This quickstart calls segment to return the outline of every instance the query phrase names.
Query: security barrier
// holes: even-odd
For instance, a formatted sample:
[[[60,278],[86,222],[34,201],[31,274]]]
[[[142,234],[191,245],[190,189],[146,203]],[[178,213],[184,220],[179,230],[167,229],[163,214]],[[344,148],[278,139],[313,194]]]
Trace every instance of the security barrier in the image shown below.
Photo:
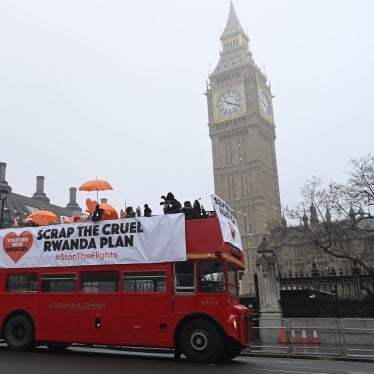
[[[260,355],[276,354],[294,356],[300,355],[307,356],[333,357],[363,359],[374,360],[374,319],[314,319],[266,319],[265,323],[260,320],[256,328],[254,326],[254,343],[246,353]]]
[[[347,357],[351,357],[354,358],[358,357],[367,358],[373,358],[374,352],[374,319],[342,319],[341,324],[342,334],[344,347]]]

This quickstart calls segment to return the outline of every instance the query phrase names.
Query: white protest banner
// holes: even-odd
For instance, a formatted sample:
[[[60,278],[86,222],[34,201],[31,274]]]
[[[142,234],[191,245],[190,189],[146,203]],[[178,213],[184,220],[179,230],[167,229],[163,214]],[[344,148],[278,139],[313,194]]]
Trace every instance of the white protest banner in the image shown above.
[[[82,222],[34,227],[13,228],[0,230],[0,268],[18,268],[64,266],[96,265],[101,264],[150,263],[181,261],[186,261],[185,218],[183,213],[178,214],[108,220],[104,220],[97,222]]]
[[[231,209],[229,205],[216,195],[212,194],[211,196],[213,204],[214,209],[217,215],[219,220],[223,238],[224,241],[232,244],[232,245],[240,250],[243,250],[242,243],[238,227],[235,213],[233,209]]]

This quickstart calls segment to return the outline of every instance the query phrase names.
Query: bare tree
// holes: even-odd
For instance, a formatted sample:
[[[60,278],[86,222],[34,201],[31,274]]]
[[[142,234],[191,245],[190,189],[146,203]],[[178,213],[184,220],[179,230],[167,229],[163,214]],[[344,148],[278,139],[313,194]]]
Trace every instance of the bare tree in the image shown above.
[[[361,243],[374,233],[374,217],[372,213],[374,202],[374,157],[370,154],[359,159],[351,159],[351,169],[348,173],[349,177],[346,183],[331,182],[327,187],[323,187],[321,179],[314,177],[307,181],[302,189],[304,201],[291,208],[286,208],[284,213],[287,218],[299,221],[299,225],[292,227],[313,244],[315,248],[335,257],[348,260],[358,265],[370,272],[372,270],[366,260],[365,251],[359,249]],[[307,216],[307,211],[310,212],[310,220]]]

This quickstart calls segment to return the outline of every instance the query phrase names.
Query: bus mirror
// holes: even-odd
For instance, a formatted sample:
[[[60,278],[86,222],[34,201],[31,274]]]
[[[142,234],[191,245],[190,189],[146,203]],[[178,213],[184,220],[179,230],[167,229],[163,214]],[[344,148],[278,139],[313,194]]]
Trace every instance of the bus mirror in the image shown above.
[[[242,280],[244,273],[244,271],[239,271],[238,274],[239,280]]]

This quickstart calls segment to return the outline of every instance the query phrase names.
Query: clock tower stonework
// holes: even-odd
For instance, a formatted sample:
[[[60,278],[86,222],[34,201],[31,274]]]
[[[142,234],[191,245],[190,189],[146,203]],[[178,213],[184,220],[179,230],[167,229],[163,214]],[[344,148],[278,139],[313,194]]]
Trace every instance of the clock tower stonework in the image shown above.
[[[241,293],[247,295],[255,295],[254,278],[254,270],[256,255],[256,250],[269,230],[269,223],[279,222],[281,216],[278,178],[275,148],[275,131],[271,90],[266,77],[254,62],[249,44],[249,39],[240,24],[231,1],[229,15],[226,26],[220,39],[221,43],[220,59],[215,69],[209,76],[206,93],[208,106],[209,132],[212,144],[213,168],[215,193],[223,199],[235,210],[244,248],[247,270],[242,280]]]

